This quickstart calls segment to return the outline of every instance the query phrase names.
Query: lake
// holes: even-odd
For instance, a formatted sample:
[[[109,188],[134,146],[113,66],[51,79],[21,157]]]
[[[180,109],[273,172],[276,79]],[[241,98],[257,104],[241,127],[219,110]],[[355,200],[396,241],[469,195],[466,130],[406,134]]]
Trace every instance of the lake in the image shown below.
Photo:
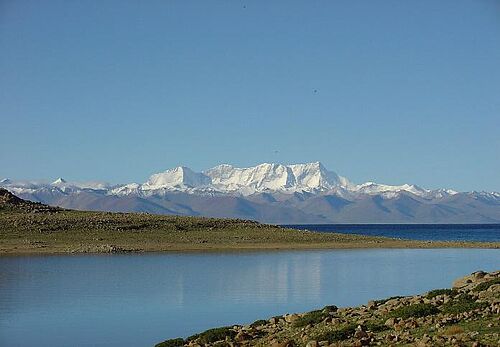
[[[480,269],[490,271],[500,269],[500,250],[476,249],[411,249],[401,250],[370,249],[361,250],[284,251],[280,252],[163,254],[0,257],[0,346],[149,346],[168,338],[188,335],[216,326],[247,323],[279,314],[306,311],[332,304],[339,306],[360,305],[372,299],[421,293],[434,288],[449,287],[454,279]]]
[[[309,225],[286,225],[286,227],[297,229],[306,229],[311,231],[328,232],[335,232],[351,234],[356,234],[372,236],[380,236],[396,238],[419,240],[446,241],[470,241],[493,242],[500,242],[500,224],[311,224]]]

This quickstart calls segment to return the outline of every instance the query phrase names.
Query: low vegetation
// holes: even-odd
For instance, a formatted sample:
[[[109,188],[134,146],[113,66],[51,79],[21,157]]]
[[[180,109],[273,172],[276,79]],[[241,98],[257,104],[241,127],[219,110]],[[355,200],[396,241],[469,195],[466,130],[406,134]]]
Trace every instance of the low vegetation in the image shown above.
[[[221,327],[219,328],[215,328],[207,330],[199,334],[194,335],[188,338],[187,341],[191,341],[195,340],[203,344],[207,344],[212,343],[218,341],[224,340],[227,338],[233,338],[237,333],[230,327]]]
[[[317,341],[328,341],[329,343],[341,341],[348,339],[353,336],[356,331],[356,325],[352,324],[350,324],[339,328],[324,332],[316,336]]]
[[[478,292],[486,290],[491,287],[491,286],[496,284],[500,284],[500,278],[497,278],[495,279],[481,283],[475,287],[473,289],[474,292]]]
[[[311,324],[315,324],[319,323],[325,319],[328,315],[320,310],[316,310],[318,311],[312,311],[305,314],[301,317],[296,320],[294,324],[297,327],[303,327]]]
[[[461,294],[453,300],[447,303],[442,306],[442,312],[449,314],[458,314],[464,312],[473,311],[473,310],[485,308],[488,305],[484,302],[478,302],[476,298],[468,294]]]
[[[388,298],[376,300],[373,302],[377,305],[380,305],[385,303],[391,300],[403,298],[403,296],[393,296]]]
[[[476,243],[430,242],[402,240],[346,234],[312,232],[288,229],[245,220],[155,215],[144,213],[115,213],[66,210],[20,199],[4,189],[0,189],[0,254],[81,253],[113,253],[159,251],[196,251],[278,249],[362,248],[477,247],[500,247],[500,243]]]
[[[262,326],[268,323],[268,321],[266,320],[261,319],[259,320],[258,320],[254,322],[250,325],[251,327],[256,328],[260,326]]]
[[[172,339],[164,341],[160,343],[156,344],[156,347],[180,347],[184,346],[184,339],[180,338],[174,338],[176,339]]]
[[[453,296],[457,294],[458,292],[454,289],[437,289],[428,292],[426,297],[429,299],[431,299],[441,295],[449,295]]]
[[[353,308],[338,308],[334,306],[328,306],[322,309],[300,314],[290,314],[272,317],[268,320],[260,320],[246,326],[237,326],[212,329],[184,340],[182,346],[269,346],[273,347],[324,346],[374,346],[378,345],[425,346],[497,346],[500,339],[500,286],[497,282],[500,278],[500,271],[492,273],[478,272],[466,277],[454,289],[437,289],[421,295],[402,297],[393,297],[385,300],[371,301],[366,305]],[[162,342],[157,347],[177,346],[179,339]]]
[[[430,304],[420,303],[416,303],[418,304],[413,304],[408,306],[404,306],[397,309],[393,310],[389,316],[397,318],[406,319],[413,317],[417,318],[432,315],[438,313],[439,311],[434,305]]]

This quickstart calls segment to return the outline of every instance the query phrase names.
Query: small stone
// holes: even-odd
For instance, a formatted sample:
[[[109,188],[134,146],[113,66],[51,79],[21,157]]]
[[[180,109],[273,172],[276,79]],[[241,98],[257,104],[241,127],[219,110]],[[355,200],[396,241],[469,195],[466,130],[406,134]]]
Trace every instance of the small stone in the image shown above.
[[[368,336],[368,335],[365,331],[361,330],[357,330],[354,335],[354,337],[358,339],[367,338]]]
[[[384,324],[385,326],[392,327],[394,326],[396,322],[395,318],[390,318],[386,320]]]
[[[306,347],[317,347],[319,346],[317,341],[313,340],[309,341],[306,345]]]
[[[279,342],[275,342],[271,344],[271,347],[294,347],[294,345],[293,341],[290,341],[286,340],[288,341]]]

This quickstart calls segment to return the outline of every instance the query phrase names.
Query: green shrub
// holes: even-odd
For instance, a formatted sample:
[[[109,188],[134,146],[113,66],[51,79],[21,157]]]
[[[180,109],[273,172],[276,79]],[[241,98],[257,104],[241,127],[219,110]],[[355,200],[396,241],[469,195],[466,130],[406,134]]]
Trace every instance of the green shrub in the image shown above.
[[[486,290],[491,286],[495,284],[500,284],[500,278],[495,278],[495,279],[485,282],[481,283],[475,287],[474,287],[472,291],[477,292]]]
[[[260,326],[265,325],[269,322],[266,320],[258,320],[249,325],[254,328]]]
[[[155,345],[155,347],[179,347],[184,346],[184,339],[180,338],[175,338],[177,339],[170,339],[162,342]]]
[[[232,327],[222,327],[218,328],[214,328],[188,338],[188,342],[194,339],[199,338],[199,342],[206,344],[207,343],[211,343],[222,340],[225,340],[226,336],[233,338],[236,334],[236,332],[232,330]]]
[[[457,290],[453,289],[437,289],[435,290],[429,291],[426,296],[428,299],[432,299],[433,298],[440,295],[448,295],[453,296],[457,294],[458,292]]]
[[[403,297],[405,296],[394,296],[389,298],[377,300],[373,301],[378,305],[384,304],[385,303],[390,300],[395,299],[405,298]]]
[[[345,340],[349,338],[354,334],[356,330],[356,326],[351,324],[339,329],[334,330],[323,333],[317,336],[316,339],[319,341],[327,341],[330,343]]]
[[[372,332],[375,333],[381,332],[389,329],[383,322],[377,321],[369,321],[364,325],[366,329],[367,330]]]
[[[389,316],[393,317],[397,317],[405,319],[412,317],[419,318],[417,317],[422,317],[438,313],[440,311],[436,307],[430,304],[419,303],[417,304],[413,304],[408,306],[404,306],[394,310],[394,311],[390,312]]]
[[[475,302],[474,298],[467,294],[462,294],[453,300],[447,303],[442,306],[442,312],[449,314],[456,314],[471,311],[477,309],[485,308],[489,304],[485,303],[481,303]]]
[[[325,306],[322,310],[322,311],[327,312],[336,312],[338,309],[338,307],[334,305],[327,305],[329,306]]]
[[[321,310],[316,310],[307,313],[303,316],[299,318],[294,322],[294,326],[297,327],[302,327],[306,326],[310,324],[316,324],[322,322],[325,318],[329,316],[328,313],[326,313]]]
[[[306,313],[306,314],[295,321],[294,324],[295,327],[301,327],[306,326],[310,324],[317,324],[321,322],[326,318],[330,316],[329,313],[332,312],[336,312],[338,309],[338,307],[334,305],[329,305],[320,310],[317,310]]]

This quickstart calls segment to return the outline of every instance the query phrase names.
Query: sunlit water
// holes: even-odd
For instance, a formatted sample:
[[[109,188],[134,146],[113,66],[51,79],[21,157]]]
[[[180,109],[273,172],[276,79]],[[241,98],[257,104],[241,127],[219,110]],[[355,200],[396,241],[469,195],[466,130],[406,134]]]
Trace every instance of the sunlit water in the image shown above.
[[[311,231],[330,232],[335,232],[351,234],[356,234],[372,236],[380,236],[396,238],[420,240],[447,241],[470,241],[493,242],[500,242],[500,224],[311,224],[309,225],[285,225],[288,227],[299,229],[306,229]]]
[[[279,314],[309,310],[331,304],[342,306],[363,304],[371,299],[420,293],[434,288],[449,287],[452,280],[479,269],[490,270],[500,269],[500,250],[448,249],[426,250],[353,250],[196,254],[166,254],[91,256],[0,257],[0,346],[149,346],[167,338],[189,335],[211,327],[233,324],[242,324]]]

